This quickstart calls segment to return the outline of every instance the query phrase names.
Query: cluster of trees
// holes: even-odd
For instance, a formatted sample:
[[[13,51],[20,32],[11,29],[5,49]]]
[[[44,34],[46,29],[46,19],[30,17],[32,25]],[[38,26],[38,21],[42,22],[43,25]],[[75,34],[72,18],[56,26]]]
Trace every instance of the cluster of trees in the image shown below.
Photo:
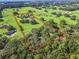
[[[53,6],[52,8],[53,10],[57,10],[57,7]]]
[[[60,12],[53,12],[50,14],[56,15],[58,17],[62,16],[62,13]]]
[[[66,13],[62,14],[66,17],[70,17],[70,14]]]
[[[20,20],[21,23],[29,23],[29,20]]]
[[[44,12],[48,12],[49,11],[45,9]]]
[[[79,6],[67,6],[65,7],[61,7],[60,10],[71,11],[79,10]]]
[[[66,13],[62,14],[61,12],[52,12],[51,14],[58,16],[56,17],[64,16],[70,18],[72,20],[76,20],[78,18],[74,15]]]
[[[7,37],[2,35],[1,33],[0,35],[0,50],[3,49],[8,42],[8,38]]]
[[[39,23],[35,20],[34,19],[30,20],[20,20],[20,21],[22,24],[27,23],[29,23],[33,25],[37,24]]]
[[[74,15],[69,14],[67,13],[62,14],[66,17],[70,18],[72,20],[76,20],[78,18]]]
[[[56,22],[53,21],[53,19],[51,19],[48,21],[52,27],[53,28],[59,30],[59,27],[58,27]]]
[[[36,9],[41,10],[43,9],[39,7],[35,7],[37,8]]]

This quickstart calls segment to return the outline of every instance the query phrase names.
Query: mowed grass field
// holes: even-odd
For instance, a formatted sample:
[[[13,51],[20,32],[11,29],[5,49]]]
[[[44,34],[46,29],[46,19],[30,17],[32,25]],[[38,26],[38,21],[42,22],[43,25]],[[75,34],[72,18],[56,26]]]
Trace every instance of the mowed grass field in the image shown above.
[[[55,17],[57,16],[50,14],[53,12],[57,12],[68,13],[72,13],[72,14],[77,16],[79,18],[78,14],[79,15],[78,11],[68,12],[70,11],[57,10],[53,10],[51,7],[45,10],[49,11],[47,12],[43,11],[46,9],[43,8],[40,10],[37,9],[32,7],[23,7],[18,9],[20,10],[17,12],[22,13],[27,13],[28,11],[29,10],[36,11],[32,13],[39,18],[43,17],[46,21],[52,20],[57,23],[60,28],[61,28],[60,24],[61,26],[60,22],[61,20],[65,20],[69,25],[75,25],[76,23],[76,21],[72,20],[71,19],[64,16],[59,17]],[[16,8],[6,8],[8,9],[4,9],[2,13],[4,17],[3,16],[4,22],[0,23],[0,25],[4,24],[8,24],[14,26],[16,29],[17,27],[17,35],[21,37],[22,35],[19,29],[19,27],[18,27],[13,15],[13,12],[17,11]],[[38,28],[42,26],[44,24],[38,21],[40,23],[35,25],[29,24],[21,24],[23,27],[26,33],[27,33],[31,32],[32,28]],[[6,32],[5,28],[4,30],[2,30],[0,29],[0,33]],[[38,15],[41,14],[40,16]],[[20,20],[20,19],[19,18],[19,20]]]

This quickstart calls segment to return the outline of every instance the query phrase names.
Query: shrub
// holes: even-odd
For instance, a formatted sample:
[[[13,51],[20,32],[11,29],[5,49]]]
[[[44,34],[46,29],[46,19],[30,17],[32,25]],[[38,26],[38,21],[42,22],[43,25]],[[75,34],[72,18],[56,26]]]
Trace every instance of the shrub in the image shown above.
[[[39,23],[35,20],[33,19],[29,21],[31,22],[30,23],[33,25],[37,24]]]

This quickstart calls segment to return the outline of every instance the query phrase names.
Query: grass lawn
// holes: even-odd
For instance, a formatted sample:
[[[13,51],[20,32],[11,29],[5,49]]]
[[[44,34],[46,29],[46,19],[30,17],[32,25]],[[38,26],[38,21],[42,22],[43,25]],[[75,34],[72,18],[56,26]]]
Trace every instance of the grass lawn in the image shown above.
[[[4,33],[8,31],[5,29],[0,29],[0,33]]]

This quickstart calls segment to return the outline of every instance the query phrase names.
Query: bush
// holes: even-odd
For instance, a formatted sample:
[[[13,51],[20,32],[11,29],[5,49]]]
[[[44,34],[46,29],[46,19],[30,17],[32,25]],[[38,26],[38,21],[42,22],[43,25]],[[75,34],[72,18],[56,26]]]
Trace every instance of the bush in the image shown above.
[[[37,24],[39,23],[35,20],[33,19],[29,21],[31,22],[30,23],[33,25]]]

